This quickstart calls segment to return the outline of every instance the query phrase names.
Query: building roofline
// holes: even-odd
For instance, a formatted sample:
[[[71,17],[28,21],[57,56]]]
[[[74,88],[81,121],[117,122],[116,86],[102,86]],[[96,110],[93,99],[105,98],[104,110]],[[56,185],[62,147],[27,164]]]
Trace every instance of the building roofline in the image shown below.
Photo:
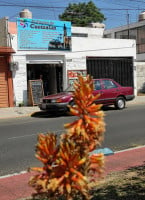
[[[11,47],[0,47],[0,55],[5,54],[10,54],[15,53],[14,49]]]
[[[105,35],[107,33],[115,32],[118,31],[116,32],[120,31],[128,29],[128,28],[131,29],[143,26],[144,24],[145,26],[145,20],[141,20],[143,21],[140,21],[129,24],[118,27],[112,28],[113,29],[108,29],[104,30]]]

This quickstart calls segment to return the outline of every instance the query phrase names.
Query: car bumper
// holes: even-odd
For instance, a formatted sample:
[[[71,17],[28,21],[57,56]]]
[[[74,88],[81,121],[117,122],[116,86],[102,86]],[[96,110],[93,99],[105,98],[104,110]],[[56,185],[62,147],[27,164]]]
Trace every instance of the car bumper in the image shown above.
[[[39,106],[38,107],[42,110],[53,112],[58,111],[67,111],[67,107],[68,103],[41,103],[37,105]]]
[[[134,99],[135,97],[135,95],[127,95],[126,97],[126,101],[130,101]]]

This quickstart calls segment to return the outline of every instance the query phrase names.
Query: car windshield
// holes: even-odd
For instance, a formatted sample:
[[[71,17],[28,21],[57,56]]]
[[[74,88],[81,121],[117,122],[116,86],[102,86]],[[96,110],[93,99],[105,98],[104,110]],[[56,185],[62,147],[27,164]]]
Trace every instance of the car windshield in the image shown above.
[[[72,84],[71,84],[63,91],[66,92],[74,92],[75,91],[73,82]]]
[[[73,84],[69,85],[64,91],[65,92],[73,92],[74,90]]]

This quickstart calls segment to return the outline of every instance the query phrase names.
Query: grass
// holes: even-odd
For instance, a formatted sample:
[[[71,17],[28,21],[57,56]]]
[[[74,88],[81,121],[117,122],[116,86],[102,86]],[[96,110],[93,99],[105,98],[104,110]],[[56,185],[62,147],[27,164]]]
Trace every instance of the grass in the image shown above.
[[[105,179],[101,181],[98,186],[95,190],[91,192],[92,196],[92,199],[90,200],[145,200],[145,165],[142,166],[134,167],[124,171],[116,172],[111,173],[104,178]],[[35,199],[39,200],[47,200],[46,198],[42,198],[41,199],[40,197]],[[27,199],[25,200],[35,200],[31,198]],[[80,198],[77,198],[77,200],[80,200]]]
[[[93,196],[92,200],[145,200],[145,165],[143,166],[142,166],[131,168],[122,172],[114,172],[108,175],[98,186],[97,191],[96,189],[93,193],[92,192]]]

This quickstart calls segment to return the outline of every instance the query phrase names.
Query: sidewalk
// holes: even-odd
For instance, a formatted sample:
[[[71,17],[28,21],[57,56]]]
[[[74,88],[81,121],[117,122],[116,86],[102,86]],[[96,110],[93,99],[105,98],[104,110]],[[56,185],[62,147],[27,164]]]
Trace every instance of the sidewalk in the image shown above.
[[[30,187],[28,186],[28,182],[30,178],[33,175],[30,173],[24,172],[24,173],[7,177],[0,177],[0,200],[18,200],[28,197],[32,196],[30,195],[35,191]],[[105,169],[105,173],[106,175],[112,172],[119,171],[120,171],[131,168],[132,167],[140,166],[145,164],[145,146],[142,147],[141,147],[125,150],[126,151],[117,152],[114,154],[110,156],[106,156],[105,159],[105,164],[106,162]]]
[[[37,107],[39,106],[35,106],[29,107],[31,106],[25,107],[26,106],[22,107],[14,107],[4,108],[0,108],[0,119],[13,118],[22,117],[31,116],[31,114],[35,112],[39,112],[41,110]]]
[[[39,110],[38,106],[30,106],[26,107],[14,107],[4,108],[0,108],[0,119],[13,118],[20,117],[31,116],[31,114],[36,112],[40,112],[40,108]],[[127,106],[138,104],[145,104],[145,96],[137,96],[133,101],[129,101],[126,103],[126,107]]]

